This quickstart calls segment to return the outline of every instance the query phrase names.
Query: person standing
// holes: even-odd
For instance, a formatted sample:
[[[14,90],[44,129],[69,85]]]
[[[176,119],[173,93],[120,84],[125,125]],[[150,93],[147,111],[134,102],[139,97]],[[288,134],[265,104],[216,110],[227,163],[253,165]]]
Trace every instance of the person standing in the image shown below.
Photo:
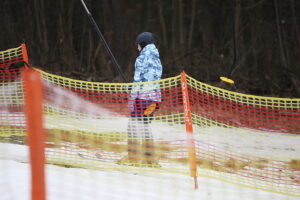
[[[154,112],[157,110],[162,99],[161,97],[160,84],[159,82],[153,82],[161,79],[163,68],[160,59],[159,52],[156,46],[156,39],[152,32],[141,32],[136,38],[136,42],[137,48],[140,53],[135,62],[134,83],[139,83],[143,82],[143,84],[134,84],[132,87],[129,99],[129,108],[131,117],[128,124],[128,161],[131,163],[145,165],[149,167],[159,167],[158,161],[155,157],[155,152],[152,132],[149,125],[153,119]],[[142,149],[140,145],[142,139]]]

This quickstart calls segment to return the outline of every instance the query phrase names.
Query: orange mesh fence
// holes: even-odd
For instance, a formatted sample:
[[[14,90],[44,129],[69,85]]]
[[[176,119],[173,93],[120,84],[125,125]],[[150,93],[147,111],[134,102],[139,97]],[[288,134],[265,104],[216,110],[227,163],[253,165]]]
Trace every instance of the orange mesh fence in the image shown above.
[[[9,140],[14,143],[24,143],[24,129],[25,123],[24,118],[18,114],[23,113],[23,108],[24,104],[23,97],[23,85],[20,79],[20,75],[25,66],[24,62],[28,62],[27,52],[25,43],[18,47],[10,49],[4,51],[0,51],[0,115],[0,126],[2,127],[0,131],[0,137],[5,141]],[[11,125],[13,121],[15,121],[15,125]]]
[[[49,119],[47,124],[51,125],[51,129],[47,128],[48,161],[53,163],[64,165],[70,165],[103,169],[134,170],[190,174],[191,160],[188,144],[188,137],[185,128],[185,116],[180,75],[175,77],[151,83],[129,84],[93,83],[69,79],[42,72],[45,80],[49,82],[46,92],[47,101],[45,114]],[[199,175],[254,188],[286,194],[298,195],[299,184],[298,159],[292,148],[298,148],[292,143],[288,148],[278,142],[293,140],[299,140],[298,123],[294,123],[299,119],[299,99],[264,98],[227,91],[201,83],[187,76],[187,85],[192,117],[192,125],[194,130],[195,160]],[[159,87],[162,99],[149,124],[144,122],[148,117],[134,118],[130,115],[128,108],[130,96],[136,87],[146,89],[146,94],[158,94],[152,91],[156,83]],[[252,151],[262,146],[267,149],[263,151]],[[274,156],[273,149],[278,148],[278,153]],[[264,146],[260,144],[262,140],[267,141]],[[151,153],[152,159],[146,156]],[[248,141],[240,140],[247,137]]]
[[[208,85],[186,76],[186,85],[183,86],[181,76],[174,77],[154,82],[125,84],[119,83],[97,83],[76,80],[54,75],[40,70],[44,81],[44,126],[46,137],[46,163],[60,166],[97,169],[127,170],[194,175],[216,179],[247,187],[300,197],[299,125],[300,115],[300,99],[294,99],[262,97],[232,92]],[[1,123],[1,135],[9,137],[13,135],[24,136],[24,122],[22,110],[1,109],[1,115],[6,121]],[[23,105],[22,82],[15,81],[6,84],[2,89],[1,98],[6,99],[4,106]],[[186,109],[184,103],[189,102],[191,119],[192,135],[187,134],[186,128],[187,118]],[[154,97],[157,101],[151,102],[140,99],[132,102],[132,97],[138,97],[137,93],[143,96]],[[149,114],[144,114],[148,106],[155,109],[153,114],[149,108]],[[186,86],[188,102],[183,95],[183,90]],[[137,111],[132,113],[128,110],[133,107]],[[190,172],[196,167],[197,174]]]
[[[25,67],[23,61],[27,62],[26,46],[23,44],[16,48],[9,49],[4,51],[0,51],[0,169],[1,199],[14,199],[14,195],[11,191],[12,185],[16,185],[10,183],[15,180],[11,178],[9,170],[11,169],[15,169],[15,163],[11,162],[21,155],[23,152],[10,150],[10,146],[25,146],[26,126],[23,109],[24,105],[23,96],[24,94],[22,81],[20,77],[21,73]],[[14,152],[12,157],[10,152]]]
[[[167,165],[166,169],[172,172],[179,171],[185,173],[189,173],[188,167],[180,164],[176,165],[180,160],[182,154],[187,154],[186,137],[185,128],[182,124],[184,123],[180,81],[180,77],[177,77],[165,80],[164,86],[160,86],[163,103],[158,103],[158,109],[153,116],[135,118],[131,117],[128,107],[128,101],[130,93],[136,87],[148,84],[115,84],[93,83],[68,79],[43,72],[44,79],[48,82],[45,92],[46,105],[45,113],[47,120],[46,126],[49,124],[53,128],[47,128],[49,161],[57,163],[66,164],[69,162],[60,153],[58,157],[51,156],[59,149],[57,147],[69,148],[68,152],[74,156],[74,160],[79,158],[85,160],[90,160],[85,162],[72,163],[71,165],[98,168],[129,169],[133,166],[147,167],[140,170],[157,171],[156,167],[160,165]],[[129,145],[136,151],[132,157],[138,162],[130,164],[128,152]],[[147,150],[152,153],[151,158],[147,158],[145,147],[150,149]],[[126,132],[134,131],[131,139]],[[151,87],[158,83],[149,83],[147,87]],[[168,140],[171,135],[175,140]],[[149,124],[144,121],[152,121]],[[94,163],[101,162],[97,165]]]
[[[299,138],[300,118],[300,100],[296,99],[274,98],[262,97],[232,92],[215,87],[199,82],[188,76],[187,80],[189,88],[189,93],[190,103],[193,114],[193,123],[195,130],[198,165],[206,170],[199,170],[199,174],[247,186],[267,190],[276,191],[282,193],[293,193],[299,196],[300,164],[299,156],[297,155]]]
[[[23,63],[28,63],[28,58],[26,46],[25,44],[22,44],[18,47],[14,48],[3,51],[0,52],[0,82],[6,82],[13,81],[19,76],[22,69],[26,67],[27,66]]]
[[[196,80],[190,79],[190,86],[191,84],[190,93],[191,93],[190,98],[195,112],[214,121],[237,127],[244,127],[264,131],[300,134],[300,124],[299,111],[300,103],[298,99],[276,98],[260,97],[230,92],[199,83]]]

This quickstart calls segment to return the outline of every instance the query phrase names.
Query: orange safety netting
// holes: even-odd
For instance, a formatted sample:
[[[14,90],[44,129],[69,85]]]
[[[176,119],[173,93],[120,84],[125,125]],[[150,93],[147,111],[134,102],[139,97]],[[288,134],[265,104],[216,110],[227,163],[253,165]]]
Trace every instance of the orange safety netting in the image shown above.
[[[0,81],[3,82],[13,81],[19,75],[21,70],[26,67],[26,63],[28,63],[28,58],[26,46],[25,44],[22,44],[18,47],[14,48],[3,51],[0,52]]]
[[[66,166],[100,169],[135,170],[169,173],[194,174],[190,172],[196,168],[198,176],[208,177],[249,187],[300,197],[300,163],[299,159],[300,111],[300,99],[295,99],[263,97],[232,92],[202,83],[183,73],[179,76],[148,83],[98,83],[76,80],[51,74],[38,70],[42,74],[44,83],[44,108],[46,140],[46,153],[47,163]],[[161,96],[162,101],[157,104],[158,108],[152,115],[133,117],[129,111],[128,105],[132,92],[138,91],[142,86],[146,94]],[[26,125],[21,119],[22,111],[10,111],[2,114],[6,116],[6,122],[1,124],[0,136],[9,136],[10,130],[22,129]],[[2,93],[2,98],[15,100],[6,102],[5,105],[14,105],[24,103],[18,89],[18,96],[13,93]],[[153,88],[159,88],[160,93],[154,92]],[[192,135],[186,132],[192,130]],[[128,152],[134,152],[131,156]]]

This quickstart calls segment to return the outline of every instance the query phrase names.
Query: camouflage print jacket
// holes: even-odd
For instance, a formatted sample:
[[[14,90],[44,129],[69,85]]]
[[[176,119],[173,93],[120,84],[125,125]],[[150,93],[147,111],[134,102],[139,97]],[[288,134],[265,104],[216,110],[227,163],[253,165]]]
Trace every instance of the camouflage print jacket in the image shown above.
[[[161,98],[160,83],[156,82],[157,83],[147,83],[145,82],[160,80],[162,75],[162,65],[159,56],[159,52],[154,44],[149,44],[144,47],[140,53],[140,55],[136,58],[135,65],[134,82],[139,83],[144,82],[141,84],[133,85],[130,96],[129,103],[129,107],[131,111],[133,110],[134,102],[136,98],[145,100],[149,100],[159,102],[161,102]]]

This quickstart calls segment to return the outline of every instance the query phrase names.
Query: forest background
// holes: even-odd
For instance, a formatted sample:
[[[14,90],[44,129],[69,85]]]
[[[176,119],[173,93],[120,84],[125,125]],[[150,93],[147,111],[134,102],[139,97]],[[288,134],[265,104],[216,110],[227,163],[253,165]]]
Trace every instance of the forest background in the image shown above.
[[[296,98],[300,98],[300,11],[300,1],[296,0],[142,0],[85,0],[87,5],[128,80],[132,82],[133,76],[135,59],[138,55],[135,43],[135,38],[140,32],[147,31],[153,32],[158,38],[158,47],[164,68],[163,78],[174,76],[183,71],[200,81],[218,86],[223,88],[254,95]],[[80,0],[1,0],[0,9],[1,28],[0,37],[0,50],[16,47],[25,41],[28,49],[30,64],[43,70],[59,75],[82,80],[102,82],[123,82],[114,65],[87,16]],[[221,82],[218,77],[228,75],[231,70],[230,78],[236,81],[234,86]]]

